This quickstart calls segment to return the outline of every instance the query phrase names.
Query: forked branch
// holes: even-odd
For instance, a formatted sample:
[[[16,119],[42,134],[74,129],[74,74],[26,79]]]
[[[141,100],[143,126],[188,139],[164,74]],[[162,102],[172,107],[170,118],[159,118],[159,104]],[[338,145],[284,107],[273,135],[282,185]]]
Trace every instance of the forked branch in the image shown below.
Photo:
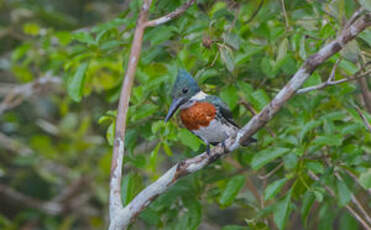
[[[124,145],[126,125],[126,121],[131,91],[134,80],[135,74],[141,51],[144,31],[147,26],[156,26],[167,22],[181,14],[193,4],[194,0],[191,0],[173,12],[163,17],[149,21],[148,20],[148,15],[152,0],[144,0],[141,9],[134,35],[127,68],[124,79],[123,86],[121,91],[117,113],[117,118],[115,128],[115,136],[113,150],[113,154],[111,166],[110,185],[109,211],[110,217],[110,224],[109,229],[126,229],[126,228],[130,221],[136,214],[134,211],[126,212],[122,204],[121,195],[121,189],[122,167],[124,155]]]

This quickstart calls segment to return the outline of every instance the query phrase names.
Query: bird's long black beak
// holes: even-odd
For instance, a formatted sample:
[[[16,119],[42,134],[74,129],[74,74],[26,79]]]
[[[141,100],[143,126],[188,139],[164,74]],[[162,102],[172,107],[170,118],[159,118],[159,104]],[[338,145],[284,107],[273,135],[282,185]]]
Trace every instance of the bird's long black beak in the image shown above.
[[[179,107],[182,103],[183,105],[183,98],[181,97],[173,100],[166,117],[165,120],[166,123],[173,115]]]

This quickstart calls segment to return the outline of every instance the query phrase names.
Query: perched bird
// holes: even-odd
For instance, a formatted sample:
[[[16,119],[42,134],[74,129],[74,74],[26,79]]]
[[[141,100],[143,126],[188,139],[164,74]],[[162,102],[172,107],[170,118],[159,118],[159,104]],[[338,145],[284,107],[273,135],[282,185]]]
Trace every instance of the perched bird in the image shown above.
[[[197,83],[188,72],[181,68],[178,72],[176,80],[172,90],[171,95],[173,100],[166,117],[165,122],[169,120],[178,109],[180,109],[180,117],[184,126],[207,144],[207,154],[210,154],[210,144],[215,145],[222,143],[225,148],[224,141],[230,136],[239,131],[238,125],[233,121],[232,114],[227,105],[218,97],[213,95],[209,95],[203,92],[199,87]],[[257,140],[250,138],[247,142],[243,144],[245,146]]]

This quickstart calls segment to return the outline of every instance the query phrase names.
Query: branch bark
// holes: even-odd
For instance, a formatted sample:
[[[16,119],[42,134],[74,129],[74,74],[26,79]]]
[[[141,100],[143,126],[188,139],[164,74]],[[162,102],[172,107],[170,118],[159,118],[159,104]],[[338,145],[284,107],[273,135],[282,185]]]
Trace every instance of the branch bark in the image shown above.
[[[109,211],[110,217],[110,224],[109,229],[126,229],[131,219],[135,216],[134,212],[123,212],[124,208],[122,204],[121,193],[121,187],[122,169],[124,153],[124,145],[126,125],[127,114],[131,92],[132,87],[134,80],[136,69],[141,52],[143,36],[145,28],[151,26],[156,26],[167,22],[180,15],[193,4],[194,0],[190,0],[185,4],[174,11],[160,18],[148,21],[148,15],[152,0],[144,0],[137,23],[129,57],[129,61],[125,75],[120,97],[117,114],[117,118],[115,128],[115,136],[113,150],[113,154],[111,166],[110,185]]]
[[[326,45],[315,54],[308,58],[292,78],[282,89],[268,105],[264,107],[262,111],[256,115],[234,136],[229,137],[225,142],[225,146],[228,151],[224,151],[223,147],[219,145],[211,149],[210,155],[203,153],[195,157],[187,159],[175,165],[170,169],[156,181],[140,192],[127,206],[115,213],[117,222],[114,226],[120,226],[125,228],[130,222],[136,216],[155,199],[164,192],[179,179],[184,176],[195,172],[202,169],[219,158],[236,149],[267,123],[280,109],[297,91],[303,83],[313,72],[318,66],[326,61],[330,57],[341,50],[344,46],[366,28],[371,25],[371,14],[369,13],[362,16],[347,27],[341,33],[335,40]],[[120,162],[114,160],[113,164],[116,168],[121,167],[116,165],[122,163],[122,157]],[[117,142],[122,143],[123,148],[123,142]]]
[[[159,26],[157,25],[163,24],[179,16],[185,12],[194,2],[196,0],[189,0],[189,1],[174,11],[164,16],[145,22],[145,26],[148,27]]]
[[[141,50],[144,30],[145,26],[144,24],[147,20],[149,10],[152,0],[145,0],[142,6],[134,36],[130,54],[128,67],[124,79],[123,87],[122,88],[118,107],[115,131],[115,137],[113,149],[113,154],[111,166],[110,187],[110,201],[109,205],[110,221],[110,229],[119,229],[116,213],[123,208],[121,197],[121,182],[122,166],[124,154],[124,142],[126,126],[126,121],[129,101],[137,65]]]

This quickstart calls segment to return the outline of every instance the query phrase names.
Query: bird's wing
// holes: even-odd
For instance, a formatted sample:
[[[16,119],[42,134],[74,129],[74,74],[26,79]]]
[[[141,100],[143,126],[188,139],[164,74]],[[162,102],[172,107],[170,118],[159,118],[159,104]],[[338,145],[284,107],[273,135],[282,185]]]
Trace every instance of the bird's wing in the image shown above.
[[[219,97],[211,95],[209,95],[206,99],[213,103],[218,107],[220,112],[223,117],[224,118],[229,122],[238,128],[240,127],[234,122],[233,118],[232,113],[228,107]]]

